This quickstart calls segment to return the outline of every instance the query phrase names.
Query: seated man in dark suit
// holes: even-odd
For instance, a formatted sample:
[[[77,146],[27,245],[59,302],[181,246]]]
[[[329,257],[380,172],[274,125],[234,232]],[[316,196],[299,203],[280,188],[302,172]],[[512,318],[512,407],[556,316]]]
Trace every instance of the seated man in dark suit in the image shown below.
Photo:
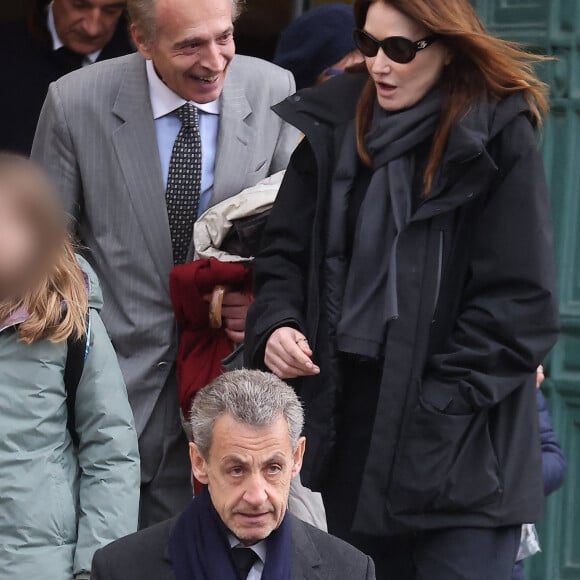
[[[47,94],[49,84],[68,73],[95,62],[128,54],[134,50],[129,39],[127,22],[125,16],[125,0],[34,0],[30,15],[23,21],[0,23],[0,69],[2,73],[2,89],[0,93],[0,149],[29,154],[41,109]]]
[[[97,552],[93,562],[91,580],[342,580],[371,580],[375,578],[374,565],[370,559],[349,545],[299,520],[287,512],[290,483],[300,472],[306,440],[301,435],[304,419],[303,409],[293,389],[272,375],[256,371],[242,370],[223,375],[197,395],[192,407],[191,426],[195,443],[190,444],[190,455],[194,477],[207,486],[180,516],[122,539]]]

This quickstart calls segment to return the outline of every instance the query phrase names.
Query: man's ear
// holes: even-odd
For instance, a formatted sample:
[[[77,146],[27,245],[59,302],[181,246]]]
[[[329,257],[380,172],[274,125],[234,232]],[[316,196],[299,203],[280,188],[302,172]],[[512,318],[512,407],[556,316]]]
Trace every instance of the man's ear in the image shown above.
[[[195,443],[190,443],[189,446],[190,457],[193,474],[196,480],[205,485],[209,483],[207,462],[203,455]]]
[[[294,452],[294,462],[292,470],[292,478],[295,478],[300,472],[302,467],[304,454],[305,451],[306,439],[305,437],[301,437],[298,442],[298,444]]]
[[[146,40],[146,36],[142,30],[139,26],[135,24],[131,24],[130,29],[131,34],[133,42],[138,50],[145,59],[149,60],[152,58],[149,44]]]

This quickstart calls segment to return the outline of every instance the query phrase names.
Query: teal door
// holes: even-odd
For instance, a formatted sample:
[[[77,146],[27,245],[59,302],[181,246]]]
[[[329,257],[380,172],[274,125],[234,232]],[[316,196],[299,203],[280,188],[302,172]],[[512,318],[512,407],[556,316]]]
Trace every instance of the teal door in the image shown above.
[[[560,308],[562,320],[562,336],[547,365],[549,378],[544,389],[549,398],[555,426],[570,464],[566,486],[549,499],[546,517],[540,528],[543,553],[529,561],[527,576],[530,580],[580,580],[580,98],[580,0],[472,0],[490,30],[505,38],[524,42],[535,50],[554,56],[557,60],[544,66],[542,77],[551,85],[552,111],[542,139],[547,174],[552,189],[556,250],[559,269]]]

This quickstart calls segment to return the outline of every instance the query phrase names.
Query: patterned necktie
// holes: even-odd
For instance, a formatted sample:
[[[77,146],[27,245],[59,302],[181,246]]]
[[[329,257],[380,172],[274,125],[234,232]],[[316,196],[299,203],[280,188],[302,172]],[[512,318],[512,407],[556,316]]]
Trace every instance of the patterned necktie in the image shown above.
[[[246,580],[250,571],[259,558],[257,554],[251,548],[233,548],[232,553],[235,565],[241,580]]]
[[[170,162],[166,196],[166,200],[175,265],[182,264],[186,262],[193,234],[193,226],[197,218],[199,208],[201,189],[202,161],[202,153],[201,140],[199,129],[199,117],[197,108],[190,103],[187,103],[175,111],[176,116],[181,120],[182,126],[175,141]]]

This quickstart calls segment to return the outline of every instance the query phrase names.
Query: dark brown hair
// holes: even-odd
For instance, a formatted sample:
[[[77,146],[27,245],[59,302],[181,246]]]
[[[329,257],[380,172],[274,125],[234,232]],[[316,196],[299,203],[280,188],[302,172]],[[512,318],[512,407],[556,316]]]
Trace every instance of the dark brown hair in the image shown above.
[[[523,92],[530,106],[532,119],[537,126],[541,125],[543,115],[549,110],[548,87],[535,75],[534,64],[546,61],[546,57],[531,54],[518,44],[496,38],[486,31],[475,10],[467,0],[355,0],[354,7],[356,26],[364,28],[369,7],[376,2],[385,2],[438,36],[453,56],[450,64],[446,66],[441,83],[445,99],[440,123],[436,133],[424,177],[424,194],[428,195],[445,151],[452,126],[460,118],[482,97],[501,99],[513,93]],[[376,90],[373,80],[369,79],[360,98],[357,109],[357,145],[360,157],[369,167],[372,163],[365,145],[365,138],[371,122]]]

